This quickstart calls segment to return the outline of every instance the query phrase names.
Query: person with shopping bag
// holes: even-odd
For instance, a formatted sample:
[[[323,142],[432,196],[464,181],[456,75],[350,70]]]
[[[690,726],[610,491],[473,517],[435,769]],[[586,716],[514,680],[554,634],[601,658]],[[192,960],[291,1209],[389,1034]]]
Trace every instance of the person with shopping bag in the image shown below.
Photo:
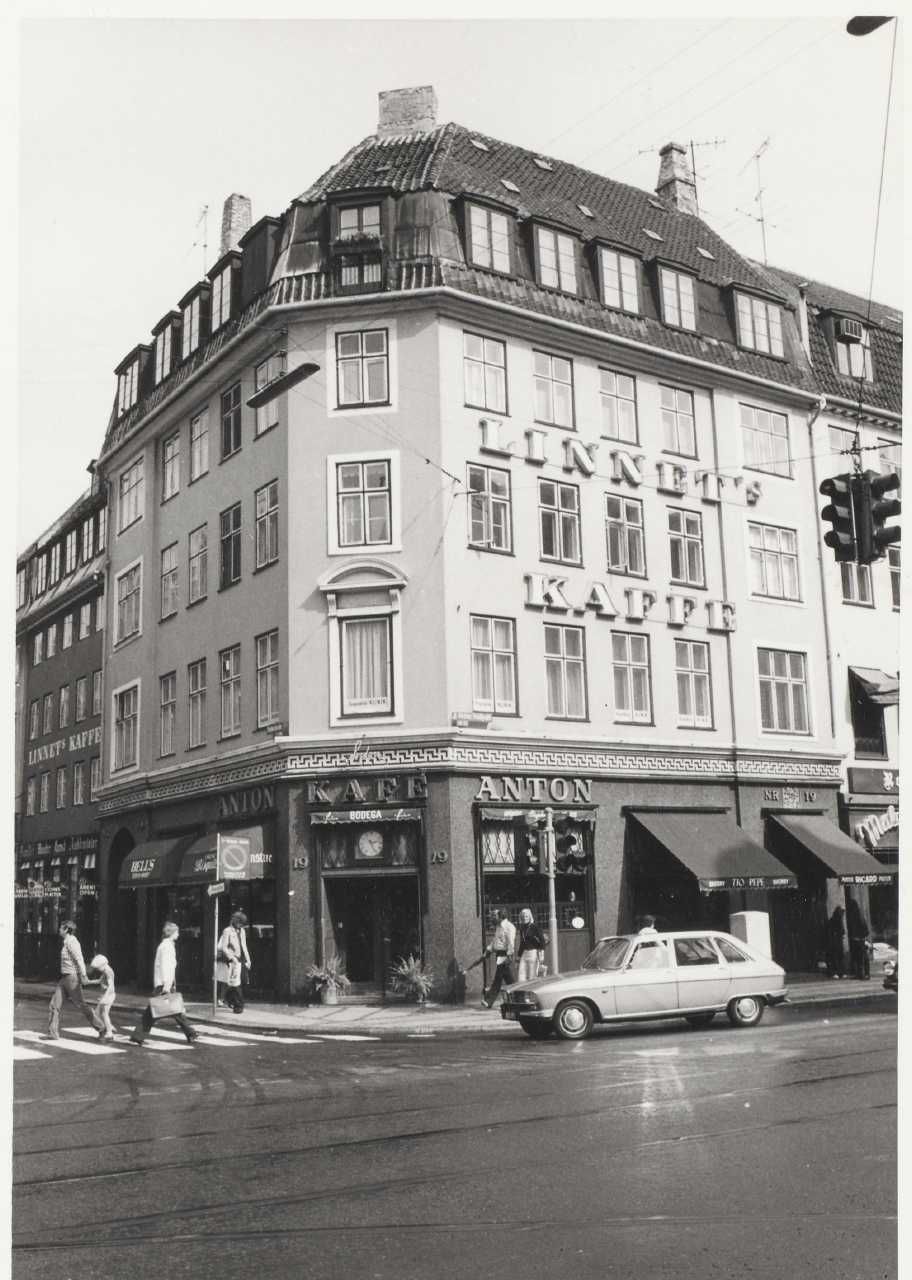
[[[143,1012],[140,1025],[135,1028],[130,1038],[131,1043],[142,1046],[155,1021],[171,1017],[182,1030],[189,1044],[195,1043],[199,1036],[185,1017],[183,1000],[176,988],[176,970],[177,966],[176,943],[179,933],[178,924],[168,921],[163,928],[162,939],[155,953],[153,981],[154,991],[147,1007]]]
[[[220,936],[217,947],[216,979],[219,984],[224,984],[224,1002],[236,1014],[242,1013],[245,1007],[242,986],[244,975],[250,973],[251,963],[246,941],[246,929],[247,919],[243,912],[237,911],[232,914],[228,924]]]
[[[535,922],[531,908],[522,908],[520,913],[517,937],[518,982],[530,981],[538,977],[544,961],[544,954],[547,943],[547,936]]]

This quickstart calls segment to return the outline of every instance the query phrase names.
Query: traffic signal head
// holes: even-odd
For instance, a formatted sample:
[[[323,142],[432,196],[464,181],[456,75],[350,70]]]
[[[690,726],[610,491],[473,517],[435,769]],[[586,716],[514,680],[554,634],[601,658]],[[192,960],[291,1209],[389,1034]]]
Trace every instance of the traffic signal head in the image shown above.
[[[834,550],[836,562],[854,561],[856,557],[855,519],[853,509],[853,477],[847,474],[835,477],[828,478],[821,482],[819,489],[822,494],[830,498],[830,502],[822,509],[821,516],[823,520],[832,523],[832,528],[824,535],[824,543]]]
[[[588,858],[579,841],[578,835],[570,831],[557,837],[555,841],[556,861],[556,870],[563,874],[582,874],[587,864]]]
[[[541,865],[538,831],[531,829],[524,829],[516,832],[514,867],[516,873],[525,875],[536,874],[540,871]]]
[[[896,498],[890,498],[883,496],[900,489],[900,477],[894,473],[883,475],[875,473],[866,473],[870,478],[868,486],[871,522],[872,560],[881,557],[888,546],[900,540],[901,530],[899,526],[886,527],[886,520],[901,513],[901,502]]]

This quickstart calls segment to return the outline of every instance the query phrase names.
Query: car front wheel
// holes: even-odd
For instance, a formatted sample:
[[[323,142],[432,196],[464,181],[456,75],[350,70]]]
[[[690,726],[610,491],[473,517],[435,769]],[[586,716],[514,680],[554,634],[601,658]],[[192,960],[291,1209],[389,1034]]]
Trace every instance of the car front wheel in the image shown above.
[[[586,1038],[590,1033],[593,1023],[593,1018],[591,1010],[585,1002],[577,1000],[571,1000],[560,1006],[555,1016],[555,1029],[559,1037],[568,1040],[574,1040]]]
[[[552,1028],[547,1022],[543,1022],[536,1019],[520,1018],[519,1020],[522,1030],[533,1039],[538,1040],[544,1040],[551,1034]]]
[[[762,998],[754,996],[742,996],[732,1000],[727,1007],[727,1015],[731,1023],[737,1027],[749,1027],[758,1024],[762,1017],[765,1005]]]
[[[703,1013],[688,1015],[686,1018],[687,1023],[694,1029],[700,1029],[709,1026],[715,1016],[714,1012],[703,1012]]]

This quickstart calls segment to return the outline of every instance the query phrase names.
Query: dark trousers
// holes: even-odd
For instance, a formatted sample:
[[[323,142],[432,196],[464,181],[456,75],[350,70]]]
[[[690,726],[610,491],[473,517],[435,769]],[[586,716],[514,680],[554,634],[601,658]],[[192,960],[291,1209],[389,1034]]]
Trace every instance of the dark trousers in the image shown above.
[[[512,985],[515,981],[512,960],[508,958],[502,964],[495,964],[493,980],[487,992],[486,998],[489,1004],[493,1004],[503,985]]]
[[[151,1030],[155,1020],[148,1005],[143,1012],[140,1025],[134,1028],[131,1038],[138,1043],[142,1043]],[[187,1020],[183,1013],[169,1016],[182,1030],[188,1042],[195,1040],[198,1034]],[[167,1019],[158,1019],[162,1022]]]
[[[225,1004],[237,1013],[243,1012],[245,1005],[241,987],[237,987],[226,985],[224,991],[224,998]]]
[[[849,938],[850,967],[854,977],[862,979],[870,978],[870,960],[865,938]]]
[[[831,938],[827,944],[827,971],[830,976],[842,976],[845,972],[845,967],[844,952],[842,942],[837,942]]]

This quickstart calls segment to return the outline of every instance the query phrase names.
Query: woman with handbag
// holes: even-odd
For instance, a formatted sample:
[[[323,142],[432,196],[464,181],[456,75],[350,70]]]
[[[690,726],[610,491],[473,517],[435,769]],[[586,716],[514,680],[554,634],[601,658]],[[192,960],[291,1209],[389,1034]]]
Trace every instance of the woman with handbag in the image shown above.
[[[245,971],[249,973],[251,964],[246,942],[246,927],[247,919],[243,912],[238,911],[233,913],[228,924],[220,936],[217,949],[216,976],[217,983],[224,984],[224,1002],[236,1014],[242,1013],[244,1009],[242,982]]]
[[[544,951],[547,943],[545,934],[535,922],[532,911],[527,908],[520,910],[518,937],[518,975],[517,982],[529,981],[539,976],[544,957]]]
[[[156,951],[154,963],[154,992],[149,1004],[143,1012],[140,1026],[135,1027],[130,1039],[132,1043],[142,1046],[155,1021],[165,1018],[174,1018],[190,1045],[198,1039],[198,1034],[186,1019],[182,998],[176,989],[176,972],[177,962],[175,942],[180,932],[175,922],[166,922],[163,928],[162,939]]]

